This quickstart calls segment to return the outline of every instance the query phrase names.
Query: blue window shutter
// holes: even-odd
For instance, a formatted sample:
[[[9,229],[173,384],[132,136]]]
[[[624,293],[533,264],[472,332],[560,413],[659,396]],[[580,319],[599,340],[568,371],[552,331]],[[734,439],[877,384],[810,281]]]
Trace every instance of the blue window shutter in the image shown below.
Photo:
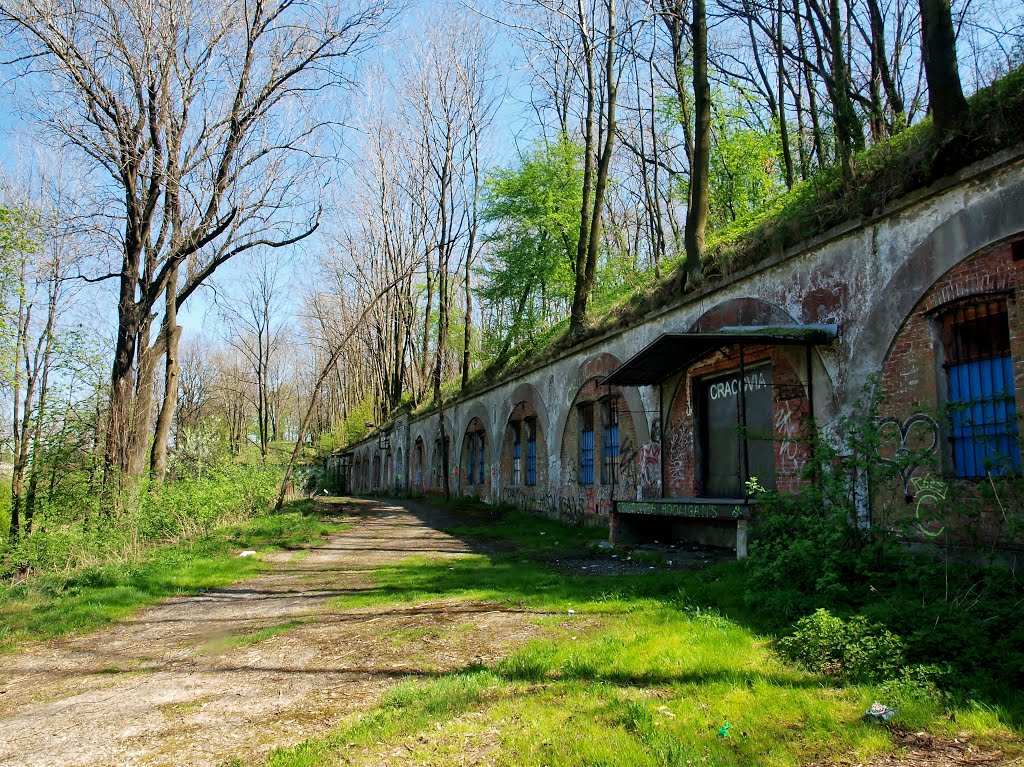
[[[949,401],[952,428],[951,439],[955,473],[957,477],[966,478],[984,477],[988,471],[1019,471],[1021,466],[1013,377],[1012,358],[1008,355],[951,365],[948,370],[950,394]]]

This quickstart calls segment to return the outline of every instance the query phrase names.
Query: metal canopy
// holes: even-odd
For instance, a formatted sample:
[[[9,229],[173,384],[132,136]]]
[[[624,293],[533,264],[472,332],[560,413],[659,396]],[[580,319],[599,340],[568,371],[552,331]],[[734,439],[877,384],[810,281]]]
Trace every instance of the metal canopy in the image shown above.
[[[664,334],[625,363],[603,381],[602,385],[634,386],[659,384],[671,376],[686,369],[713,351],[735,344],[780,346],[786,345],[807,347],[830,344],[838,335],[838,326],[831,324],[806,324],[785,326],[727,326],[711,332]]]

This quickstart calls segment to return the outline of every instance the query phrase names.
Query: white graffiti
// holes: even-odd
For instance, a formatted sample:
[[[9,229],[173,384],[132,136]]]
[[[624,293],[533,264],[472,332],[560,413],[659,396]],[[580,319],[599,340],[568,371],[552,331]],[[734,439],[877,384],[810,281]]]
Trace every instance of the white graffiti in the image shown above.
[[[798,435],[798,425],[794,417],[794,410],[783,404],[775,409],[774,428],[776,438],[780,443],[780,456],[788,461],[795,461],[798,455],[799,446],[797,441]]]
[[[710,384],[708,389],[710,398],[716,400],[735,396],[740,392],[739,375],[728,379]],[[756,371],[745,375],[745,391],[754,391],[766,388],[768,385],[764,371]]]

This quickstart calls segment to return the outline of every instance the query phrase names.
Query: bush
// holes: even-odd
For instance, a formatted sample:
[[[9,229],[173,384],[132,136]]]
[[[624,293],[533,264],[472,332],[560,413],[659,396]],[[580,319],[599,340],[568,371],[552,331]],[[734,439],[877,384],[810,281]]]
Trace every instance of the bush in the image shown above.
[[[66,506],[48,503],[41,504],[31,532],[15,542],[0,542],[0,575],[76,570],[81,568],[137,560],[148,549],[176,541],[198,538],[219,527],[240,522],[270,511],[284,473],[279,467],[252,465],[224,464],[204,470],[203,475],[156,483],[144,480],[127,490],[119,516],[109,516],[96,511],[99,505],[96,498],[83,497],[80,503]]]
[[[900,664],[927,664],[947,669],[949,673],[928,675],[932,682],[977,691],[1024,687],[1024,626],[1018,617],[1024,588],[1011,571],[999,567],[960,563],[934,555],[911,552],[883,523],[869,527],[861,523],[858,498],[868,498],[906,464],[880,459],[877,409],[871,404],[857,409],[858,415],[841,423],[831,443],[811,442],[811,458],[803,469],[806,481],[799,494],[788,495],[759,491],[760,509],[746,569],[745,600],[768,627],[783,631],[798,617],[797,633],[780,644],[781,650],[810,668],[850,679],[878,679],[899,669],[888,665],[898,643]],[[949,501],[937,513],[961,514]],[[908,453],[901,460],[919,465],[922,457]]]
[[[854,616],[845,620],[819,608],[814,613],[799,620],[792,635],[779,640],[778,649],[783,656],[806,667],[813,672],[827,674],[843,681],[860,682],[879,682],[896,678],[900,675],[905,665],[902,639],[881,625],[869,623],[864,616]]]

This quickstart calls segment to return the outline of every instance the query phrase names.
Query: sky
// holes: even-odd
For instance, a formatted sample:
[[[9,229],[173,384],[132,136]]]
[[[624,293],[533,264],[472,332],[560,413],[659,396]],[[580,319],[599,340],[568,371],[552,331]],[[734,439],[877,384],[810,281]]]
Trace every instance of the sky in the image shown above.
[[[518,51],[496,25],[497,40],[493,53],[496,77],[505,95],[492,126],[490,164],[507,165],[536,139],[536,119],[527,105],[529,93],[517,61]],[[16,180],[26,157],[35,154],[44,157],[60,152],[59,146],[45,146],[46,137],[18,114],[19,82],[13,79],[0,79],[0,172]],[[215,278],[216,290],[202,290],[189,299],[180,317],[188,335],[199,334],[215,339],[223,334],[224,324],[213,297],[236,295],[251,266],[247,259],[240,259],[221,268]],[[319,254],[326,246],[332,223],[329,219],[318,233],[300,245],[274,253],[289,263],[292,283],[285,306],[285,312],[296,314],[301,310],[302,295],[315,287],[315,264]],[[425,0],[408,10],[377,48],[373,55],[387,73],[403,48],[410,33],[424,25],[423,20],[436,13],[439,6],[430,0]],[[77,309],[85,322],[111,337],[115,326],[113,281],[83,293],[82,306]],[[1020,0],[985,0],[979,4],[1006,18],[1024,18]],[[976,39],[974,46],[982,51],[998,47]],[[341,177],[345,172],[343,161],[335,171]],[[0,59],[5,50],[0,40]]]

